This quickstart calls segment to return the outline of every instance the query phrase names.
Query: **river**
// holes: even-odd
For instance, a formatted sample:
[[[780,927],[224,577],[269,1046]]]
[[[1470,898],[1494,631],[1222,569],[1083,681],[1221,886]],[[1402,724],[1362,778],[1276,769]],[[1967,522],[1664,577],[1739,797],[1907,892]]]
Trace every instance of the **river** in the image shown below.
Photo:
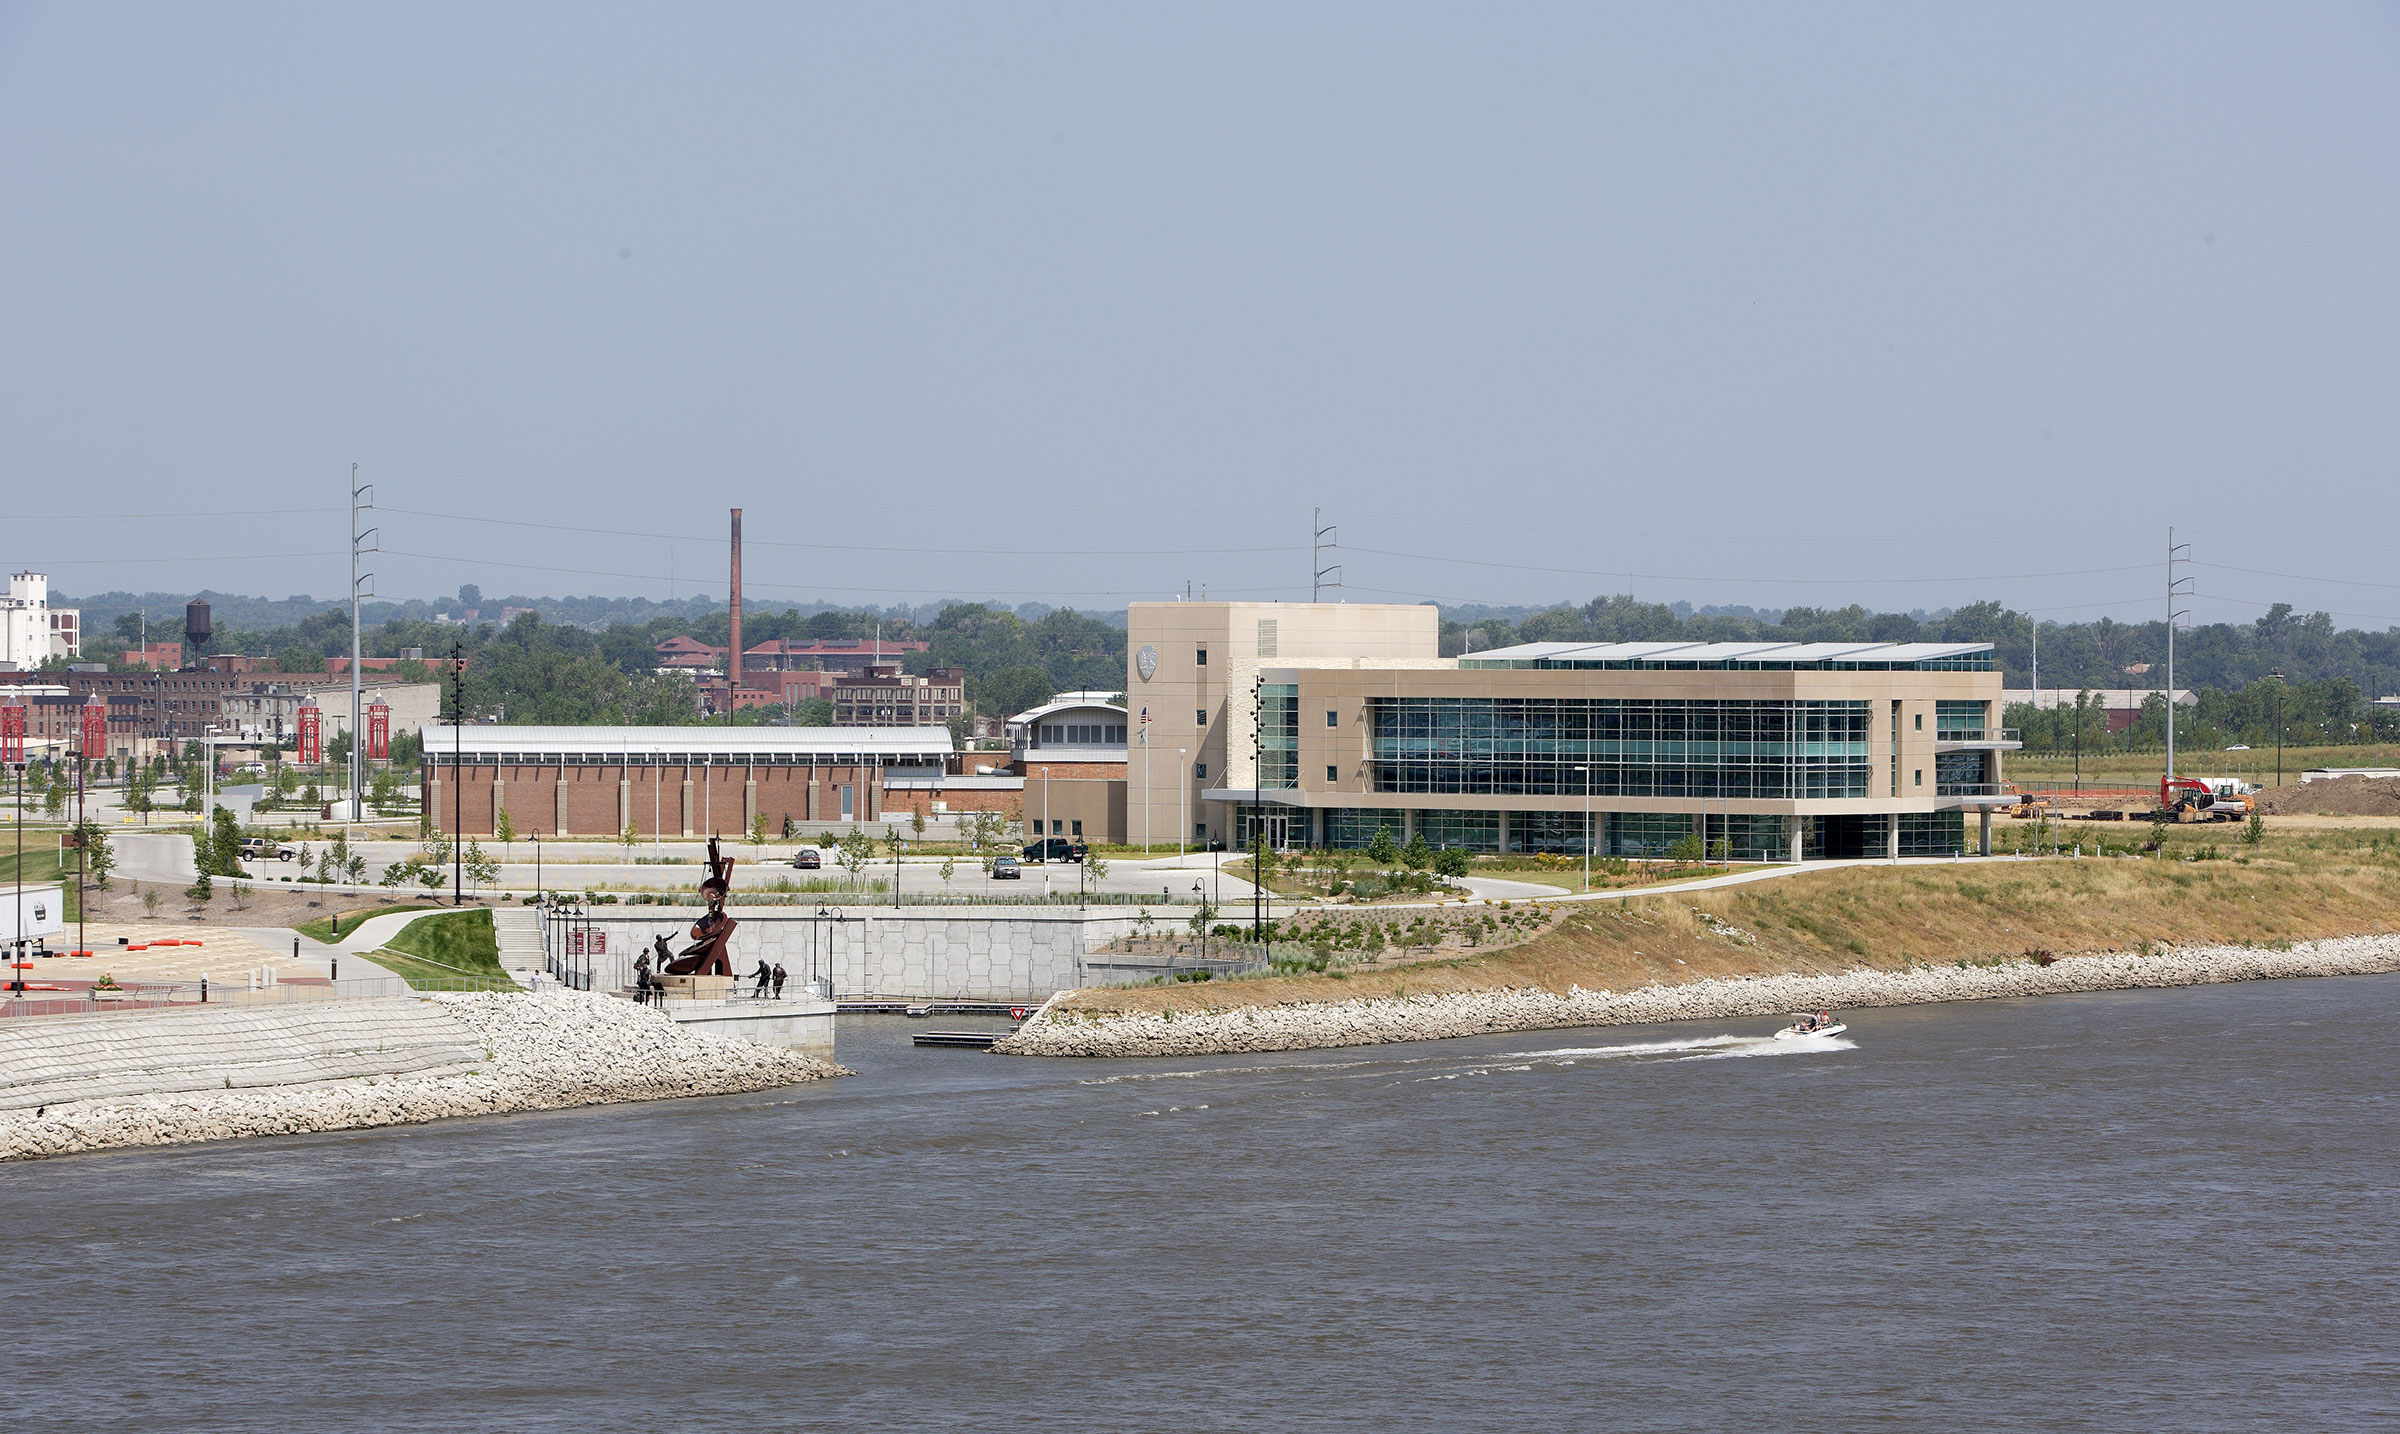
[[[2391,1082],[2400,979],[2370,976],[1854,1012],[1851,1036],[1798,1049],[1755,1040],[1771,1022],[1719,1022],[1166,1063],[1034,1061],[909,1048],[903,1019],[845,1020],[841,1053],[860,1078],[772,1094],[52,1160],[0,1169],[7,1335],[0,1407],[11,1430],[926,1429],[1008,1426],[1064,1430],[2383,1429],[2400,1417],[2400,1119]]]

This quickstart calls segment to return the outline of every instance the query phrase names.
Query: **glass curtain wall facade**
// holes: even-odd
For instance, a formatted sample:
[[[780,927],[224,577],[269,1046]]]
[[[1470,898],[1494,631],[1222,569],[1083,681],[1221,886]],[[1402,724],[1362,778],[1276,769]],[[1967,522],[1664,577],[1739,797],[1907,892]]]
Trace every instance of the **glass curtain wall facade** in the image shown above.
[[[1371,699],[1373,791],[1400,793],[1581,795],[1588,774],[1592,796],[1774,798],[1864,797],[1868,787],[1869,703],[1862,701],[1749,701],[1398,697]]]
[[[1298,787],[1299,720],[1296,684],[1262,684],[1260,691],[1260,724],[1259,781],[1262,788],[1288,790]]]
[[[1979,701],[1937,700],[1935,719],[1937,740],[1983,740],[1988,726],[1987,704]]]

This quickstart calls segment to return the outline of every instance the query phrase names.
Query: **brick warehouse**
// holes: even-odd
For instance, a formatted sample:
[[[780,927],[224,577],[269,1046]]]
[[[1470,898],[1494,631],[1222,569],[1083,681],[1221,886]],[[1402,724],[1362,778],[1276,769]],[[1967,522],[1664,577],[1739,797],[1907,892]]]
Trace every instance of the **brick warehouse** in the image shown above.
[[[631,822],[642,837],[740,835],[760,816],[778,833],[786,822],[871,822],[885,819],[885,781],[940,776],[953,748],[947,728],[772,728],[472,726],[459,728],[424,726],[426,804],[440,827],[478,836],[494,834],[502,810],[521,835],[609,837]]]

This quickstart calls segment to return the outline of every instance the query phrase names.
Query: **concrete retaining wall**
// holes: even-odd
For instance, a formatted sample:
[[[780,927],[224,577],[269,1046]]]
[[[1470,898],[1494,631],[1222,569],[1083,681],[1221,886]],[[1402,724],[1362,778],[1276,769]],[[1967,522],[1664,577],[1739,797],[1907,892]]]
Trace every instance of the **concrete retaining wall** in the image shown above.
[[[1096,983],[1085,970],[1085,958],[1109,942],[1133,932],[1137,908],[969,907],[843,908],[843,921],[814,921],[806,908],[731,907],[739,924],[731,948],[734,967],[745,976],[761,961],[783,965],[794,983],[829,974],[839,994],[1039,1001],[1058,991]],[[567,961],[589,965],[593,990],[613,990],[631,983],[635,956],[663,933],[676,950],[689,943],[688,929],[701,913],[700,907],[603,908],[586,919],[591,928],[607,934],[603,953]],[[561,928],[552,924],[552,952],[565,950]]]

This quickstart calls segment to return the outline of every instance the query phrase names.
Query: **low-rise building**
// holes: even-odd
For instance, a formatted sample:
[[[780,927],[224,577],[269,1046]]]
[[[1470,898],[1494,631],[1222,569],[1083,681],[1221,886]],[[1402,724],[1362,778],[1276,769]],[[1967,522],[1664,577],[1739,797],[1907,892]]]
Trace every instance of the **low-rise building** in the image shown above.
[[[876,822],[886,819],[886,780],[939,777],[954,750],[947,728],[589,727],[468,725],[423,727],[426,808],[443,830],[491,836],[504,809],[517,832],[543,835],[614,836],[630,825],[641,836],[740,836],[763,817],[770,832],[781,832],[785,822]]]
[[[1050,702],[1007,719],[1011,770],[1025,777],[1086,778],[1124,778],[1128,751],[1127,709],[1114,701],[1114,693],[1085,691],[1059,694]]]
[[[905,673],[898,663],[870,664],[863,675],[843,677],[826,692],[833,706],[833,725],[870,727],[947,725],[950,719],[964,715],[963,668],[937,668],[921,675]]]

